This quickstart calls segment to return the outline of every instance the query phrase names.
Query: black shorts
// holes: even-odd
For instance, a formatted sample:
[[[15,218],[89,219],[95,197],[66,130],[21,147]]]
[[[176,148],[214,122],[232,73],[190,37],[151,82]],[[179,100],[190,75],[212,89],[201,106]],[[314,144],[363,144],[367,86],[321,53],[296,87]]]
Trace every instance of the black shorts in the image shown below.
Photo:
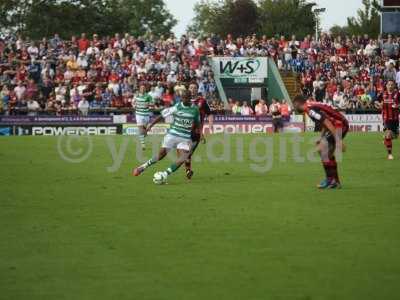
[[[197,133],[192,133],[191,139],[193,143],[198,142],[200,142],[201,138],[201,135]]]
[[[327,140],[329,149],[330,152],[335,151],[336,147],[336,140],[334,136],[328,131],[326,131],[323,137],[324,138]],[[344,124],[340,122],[338,122],[335,127],[336,127],[337,132],[341,133],[340,134],[340,138],[343,140],[346,136],[349,130],[349,126],[348,124]]]
[[[391,121],[386,121],[384,124],[384,129],[385,131],[388,130],[392,131],[395,137],[398,137],[399,133],[399,120],[393,120]]]
[[[272,123],[274,127],[274,129],[279,129],[283,128],[283,122],[282,118],[274,118],[272,121]]]

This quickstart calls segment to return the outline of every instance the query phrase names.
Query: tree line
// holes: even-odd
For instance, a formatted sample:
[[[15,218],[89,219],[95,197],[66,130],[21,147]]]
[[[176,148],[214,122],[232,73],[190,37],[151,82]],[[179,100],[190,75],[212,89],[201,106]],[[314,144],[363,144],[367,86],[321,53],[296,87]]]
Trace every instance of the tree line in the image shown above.
[[[20,33],[35,39],[59,33],[61,37],[68,38],[81,32],[85,32],[89,34],[111,35],[117,32],[122,33],[127,32],[137,36],[149,33],[156,35],[164,35],[170,33],[177,22],[175,18],[168,10],[163,0],[0,0],[0,33]],[[195,17],[188,28],[188,32],[205,35],[214,34],[225,36],[229,33],[235,36],[244,36],[252,34],[265,35],[270,37],[274,35],[296,35],[299,39],[314,32],[318,16],[313,13],[316,3],[305,0],[200,0],[194,7]],[[349,17],[346,26],[333,26],[330,31],[335,35],[354,35],[367,34],[373,37],[377,37],[380,30],[380,8],[378,0],[362,0],[363,7],[357,11],[357,17]]]
[[[207,35],[212,33],[224,36],[229,33],[235,36],[245,36],[255,33],[259,35],[266,35],[270,37],[276,35],[295,35],[300,38],[304,37],[315,32],[315,28],[318,16],[312,11],[315,9],[316,3],[304,0],[208,0],[208,1],[202,0],[195,5],[195,17],[188,29],[191,32],[201,33]],[[348,17],[346,26],[340,26],[336,25],[331,28],[331,32],[335,35],[356,35],[367,34],[373,37],[378,37],[380,30],[380,6],[378,0],[362,0],[363,7],[358,10],[356,17]]]
[[[0,26],[2,33],[20,33],[30,37],[36,39],[58,33],[61,37],[68,38],[81,32],[85,32],[89,34],[96,33],[102,35],[110,35],[118,32],[122,33],[127,32],[136,35],[142,35],[150,32],[158,35],[170,33],[172,29],[178,22],[167,9],[163,0],[0,0]]]

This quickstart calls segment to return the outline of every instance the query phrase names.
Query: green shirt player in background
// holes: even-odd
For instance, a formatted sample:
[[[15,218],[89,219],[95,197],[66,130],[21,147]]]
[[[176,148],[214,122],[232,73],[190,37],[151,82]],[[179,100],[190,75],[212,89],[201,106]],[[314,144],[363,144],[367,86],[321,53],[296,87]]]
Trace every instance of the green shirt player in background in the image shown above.
[[[192,133],[198,133],[200,129],[200,113],[197,106],[192,106],[190,92],[188,91],[183,91],[182,96],[182,101],[174,106],[163,110],[161,115],[153,121],[147,129],[148,132],[154,125],[167,117],[171,116],[173,117],[173,121],[168,132],[165,136],[159,154],[142,165],[133,170],[133,176],[140,176],[146,169],[164,158],[171,149],[177,149],[178,155],[177,161],[173,164],[163,173],[165,178],[172,173],[179,169],[189,156],[191,152],[192,144]]]
[[[146,84],[141,84],[139,88],[139,92],[134,98],[134,107],[136,111],[136,122],[138,127],[139,133],[139,139],[143,150],[145,150],[145,138],[147,134],[147,127],[149,124],[152,113],[151,109],[153,104],[153,100],[151,96],[146,93]]]

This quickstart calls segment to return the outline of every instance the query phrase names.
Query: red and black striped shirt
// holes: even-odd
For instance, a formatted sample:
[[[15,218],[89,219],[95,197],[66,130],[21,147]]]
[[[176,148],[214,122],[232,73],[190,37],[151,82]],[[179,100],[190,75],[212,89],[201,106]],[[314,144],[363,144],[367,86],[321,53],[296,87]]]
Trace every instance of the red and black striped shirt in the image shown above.
[[[395,92],[390,93],[386,91],[381,95],[380,100],[382,103],[382,117],[384,122],[397,121],[399,120],[399,103],[400,95],[398,91],[393,91]]]
[[[204,98],[200,96],[192,100],[192,105],[198,106],[200,112],[200,116],[201,126],[203,126],[206,116],[210,115],[211,113],[211,111],[206,99],[204,99]]]
[[[325,119],[327,119],[337,128],[339,127],[344,128],[348,128],[349,126],[348,122],[344,115],[331,106],[323,103],[317,102],[308,101],[306,105],[306,109],[305,111],[310,118],[318,125],[322,126]]]

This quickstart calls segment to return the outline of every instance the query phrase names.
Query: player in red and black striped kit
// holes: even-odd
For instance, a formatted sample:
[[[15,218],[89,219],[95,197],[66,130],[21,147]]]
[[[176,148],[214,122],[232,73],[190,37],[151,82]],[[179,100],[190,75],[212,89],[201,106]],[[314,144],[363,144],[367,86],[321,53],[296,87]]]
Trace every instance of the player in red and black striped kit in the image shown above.
[[[318,102],[307,101],[303,96],[296,96],[293,102],[295,110],[300,113],[306,113],[315,123],[315,125],[321,127],[321,139],[317,142],[318,150],[321,156],[322,163],[326,174],[326,179],[321,182],[317,187],[321,189],[331,189],[340,188],[341,185],[338,173],[337,163],[335,155],[336,149],[340,151],[344,151],[344,146],[343,141],[349,129],[349,125],[347,119],[339,112],[329,105]]]
[[[399,108],[400,94],[398,90],[396,90],[396,83],[392,80],[387,82],[386,90],[380,97],[380,103],[382,111],[382,118],[383,118],[385,134],[384,139],[384,145],[386,146],[388,154],[388,159],[393,160],[394,158],[392,154],[392,140],[398,137],[399,133]]]
[[[203,135],[203,128],[206,117],[208,116],[210,126],[212,126],[213,120],[213,116],[211,112],[210,108],[205,98],[199,95],[198,91],[198,87],[196,83],[191,83],[189,86],[189,90],[191,94],[192,98],[192,105],[198,106],[200,113],[200,132],[194,132],[192,138],[193,144],[190,156],[188,158],[185,163],[186,175],[188,179],[192,178],[194,173],[192,169],[192,161],[191,161],[193,153],[195,152],[200,142],[206,142],[206,141]]]

